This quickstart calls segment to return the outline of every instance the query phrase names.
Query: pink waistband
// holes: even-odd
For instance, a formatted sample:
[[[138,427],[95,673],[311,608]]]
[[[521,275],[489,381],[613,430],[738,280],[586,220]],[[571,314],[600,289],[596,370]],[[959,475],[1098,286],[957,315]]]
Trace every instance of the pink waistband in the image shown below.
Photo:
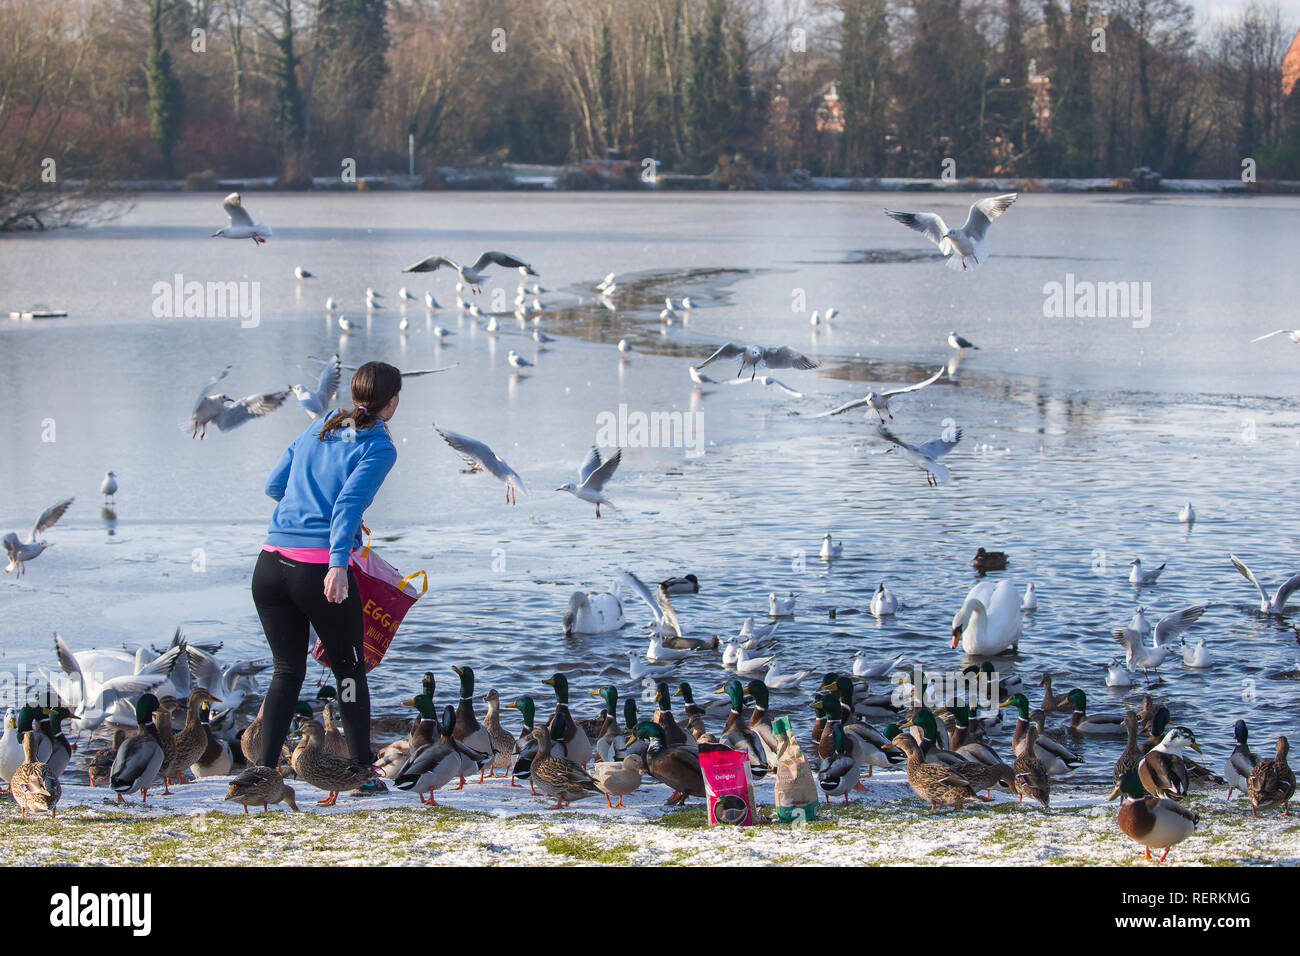
[[[264,544],[263,551],[275,552],[283,555],[291,560],[309,563],[317,563],[328,564],[330,559],[330,552],[328,548],[300,548],[284,547]]]

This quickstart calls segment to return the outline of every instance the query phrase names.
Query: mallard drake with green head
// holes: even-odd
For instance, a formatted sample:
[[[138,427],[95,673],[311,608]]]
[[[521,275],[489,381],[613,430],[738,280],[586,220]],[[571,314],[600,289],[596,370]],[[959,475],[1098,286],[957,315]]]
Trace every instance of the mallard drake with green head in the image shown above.
[[[1081,734],[1095,734],[1116,735],[1125,733],[1124,715],[1112,714],[1087,714],[1087,696],[1081,688],[1073,688],[1066,696],[1075,710],[1067,726],[1069,732]]]
[[[986,799],[973,790],[969,782],[951,767],[944,764],[926,763],[923,758],[920,747],[912,735],[902,732],[893,739],[893,744],[904,752],[907,758],[906,766],[908,782],[913,791],[924,800],[928,801],[932,812],[941,806],[963,809],[966,801]]]
[[[556,695],[556,711],[547,724],[549,738],[554,743],[562,743],[564,748],[564,756],[583,767],[592,755],[592,746],[590,740],[569,711],[569,687],[565,674],[557,673],[542,682],[553,687]],[[556,726],[556,719],[563,715],[562,728]]]
[[[26,705],[20,709],[17,719],[17,738],[20,743],[26,733],[31,733],[36,737],[37,746],[38,762],[46,763],[53,752],[53,741],[42,725],[43,709],[30,705]]]
[[[539,795],[531,781],[531,763],[537,752],[537,741],[532,734],[535,718],[535,703],[530,696],[522,696],[513,703],[512,707],[520,711],[523,721],[523,729],[516,741],[517,758],[511,770],[510,779],[510,786],[519,786],[514,781],[518,779],[529,779],[530,791],[533,795]]]
[[[294,767],[297,773],[304,781],[319,789],[327,792],[327,797],[316,804],[324,806],[335,805],[339,793],[344,790],[352,790],[361,786],[378,773],[371,766],[325,752],[323,748],[324,740],[324,728],[318,721],[304,721],[300,726],[302,741],[295,751]]]
[[[760,737],[764,744],[768,764],[774,767],[780,747],[772,728],[772,716],[769,708],[770,704],[769,689],[765,681],[756,678],[751,680],[744,686],[744,692],[754,703],[748,723],[749,729]]]
[[[916,731],[912,736],[917,742],[923,760],[927,763],[953,765],[964,763],[964,758],[945,749],[939,741],[939,723],[933,712],[925,707],[919,707],[913,716],[899,723],[899,729],[906,731],[914,727]]]
[[[1044,808],[1050,808],[1050,774],[1046,765],[1037,755],[1038,729],[1031,723],[1026,733],[1026,741],[1022,754],[1017,757],[1013,770],[1015,777],[1015,788],[1021,803],[1026,795],[1040,802]]]
[[[1151,859],[1151,847],[1163,848],[1164,852],[1158,862],[1164,862],[1171,847],[1183,841],[1195,831],[1199,816],[1172,800],[1147,795],[1137,774],[1130,769],[1120,777],[1107,800],[1123,795],[1117,819],[1120,830],[1136,842],[1145,845],[1144,859]]]
[[[35,813],[49,812],[53,820],[56,815],[57,804],[61,796],[61,786],[57,776],[46,762],[38,760],[38,738],[30,731],[22,736],[25,760],[16,770],[10,780],[10,790],[20,810],[20,817],[24,819],[29,810]]]
[[[490,689],[482,698],[488,709],[482,725],[490,740],[493,757],[487,766],[487,775],[494,778],[496,769],[500,768],[507,777],[514,763],[518,749],[514,737],[500,724],[500,700],[498,692],[494,689]]]
[[[719,690],[726,693],[731,703],[731,710],[727,721],[719,737],[719,743],[734,750],[742,751],[748,754],[751,773],[756,779],[766,775],[772,768],[768,762],[767,749],[759,735],[751,729],[743,714],[744,691],[740,680],[733,679]],[[698,753],[698,745],[691,741],[696,753]]]
[[[277,769],[259,766],[253,766],[244,770],[232,780],[224,797],[225,801],[233,802],[243,805],[245,815],[250,805],[261,805],[266,813],[271,804],[286,802],[296,813],[299,809],[296,803],[294,790],[287,784]]]
[[[556,802],[550,809],[561,809],[572,801],[584,798],[600,791],[596,783],[581,764],[569,758],[550,755],[551,743],[550,733],[546,727],[537,725],[532,732],[538,743],[538,753],[532,760],[530,778],[543,793],[556,798]]]
[[[625,735],[616,716],[617,712],[618,691],[614,685],[604,685],[597,691],[591,691],[590,694],[601,698],[604,704],[602,712],[605,716],[595,740],[594,748],[599,762],[607,763],[621,761],[625,753],[623,745]]]
[[[1289,742],[1286,736],[1278,736],[1274,758],[1262,760],[1254,767],[1248,779],[1247,792],[1251,800],[1253,816],[1258,816],[1259,811],[1282,806],[1282,816],[1289,815],[1289,801],[1294,797],[1296,786],[1295,776],[1288,763]]]
[[[870,777],[875,767],[887,769],[905,760],[904,754],[886,741],[884,749],[874,741],[885,738],[863,723],[845,721],[840,698],[836,693],[822,695],[812,705],[818,713],[826,715],[826,727],[813,752],[821,759],[829,759],[834,751],[830,749],[833,739],[829,732],[837,723],[846,735],[848,745],[861,766],[866,766]],[[859,777],[855,787],[864,790]]]
[[[436,714],[431,700],[424,694],[415,698],[415,706],[420,711],[425,727],[439,726],[440,732],[436,741],[424,743],[422,734],[420,743],[400,770],[395,780],[395,788],[417,793],[422,803],[438,807],[433,793],[462,774],[464,760],[468,759],[484,765],[492,759],[491,755],[473,750],[455,738],[456,709],[448,705],[444,707],[440,725],[435,721]]]
[[[452,666],[460,680],[460,697],[456,709],[456,721],[455,738],[468,748],[479,753],[493,754],[492,742],[488,731],[480,724],[474,711],[473,700],[475,677],[473,669],[469,666],[461,667]]]
[[[170,731],[169,721],[156,720],[160,715],[158,697],[146,692],[137,700],[136,709],[137,730],[133,736],[124,741],[117,751],[109,776],[110,787],[116,792],[118,802],[123,803],[123,795],[138,791],[142,793],[142,803],[147,803],[147,790],[155,784],[165,759],[159,728],[159,723],[166,723]]]
[[[90,784],[93,788],[101,783],[107,783],[117,752],[126,738],[126,731],[119,728],[114,731],[110,744],[97,751],[92,757],[89,763],[88,770]]]
[[[1192,731],[1183,727],[1170,728],[1161,742],[1144,756],[1138,765],[1138,776],[1148,794],[1157,797],[1181,801],[1189,793],[1189,779],[1187,767],[1181,752],[1188,747],[1201,752]]]
[[[63,721],[73,716],[69,710],[61,706],[45,709],[45,719],[41,722],[43,730],[51,743],[51,752],[45,763],[56,777],[60,777],[67,768],[75,748],[64,733],[61,726]]]
[[[1231,801],[1233,789],[1239,790],[1245,794],[1248,790],[1248,782],[1252,772],[1259,762],[1259,758],[1250,750],[1248,739],[1248,729],[1244,720],[1237,720],[1234,726],[1234,737],[1237,742],[1225,765],[1224,776],[1229,788],[1226,800]]]
[[[199,715],[206,742],[203,752],[190,766],[191,772],[198,778],[230,774],[233,764],[233,755],[229,744],[212,732],[209,725],[210,719],[210,704],[205,701],[201,704]]]
[[[655,703],[657,707],[651,719],[663,729],[666,742],[671,746],[683,746],[698,750],[698,746],[692,734],[678,724],[672,712],[672,701],[667,682],[660,681],[656,685]]]
[[[832,743],[832,752],[823,762],[817,777],[819,785],[829,805],[833,796],[843,796],[845,804],[849,803],[849,793],[860,781],[861,765],[855,754],[855,749],[839,722],[829,722],[827,730],[823,734],[823,740],[829,737]]]
[[[607,803],[611,808],[623,808],[622,798],[638,789],[642,784],[645,771],[645,764],[641,754],[631,753],[616,761],[599,762],[594,765],[592,775],[599,789],[606,795]],[[618,796],[617,804],[611,803],[610,796]]]
[[[694,700],[692,687],[687,681],[681,681],[675,694],[683,698],[683,718],[688,724],[697,719],[701,721],[710,720],[725,719],[730,712],[730,706],[728,701],[715,701],[702,705]]]
[[[954,726],[949,732],[949,749],[966,761],[979,763],[989,767],[1002,766],[1003,762],[998,754],[987,743],[972,739],[971,728],[971,716],[970,707],[963,705],[956,705],[951,710]]]
[[[1055,775],[1067,774],[1078,768],[1083,761],[1062,745],[1036,733],[1035,738],[1035,756],[1042,762],[1048,773]],[[1012,751],[1019,757],[1024,750],[1029,728],[1035,725],[1030,717],[1028,700],[1023,693],[1014,693],[999,707],[1016,707],[1018,716],[1012,739]]]
[[[662,728],[650,721],[641,721],[635,725],[633,737],[647,742],[644,758],[647,773],[657,781],[672,788],[673,792],[665,803],[669,805],[684,805],[688,796],[705,797],[705,787],[697,753],[681,747],[670,747],[664,742]]]
[[[840,697],[841,709],[847,719],[866,718],[882,718],[893,720],[906,712],[906,708],[893,702],[892,692],[873,696],[858,696],[851,675],[830,673],[824,676],[818,691],[835,691]]]

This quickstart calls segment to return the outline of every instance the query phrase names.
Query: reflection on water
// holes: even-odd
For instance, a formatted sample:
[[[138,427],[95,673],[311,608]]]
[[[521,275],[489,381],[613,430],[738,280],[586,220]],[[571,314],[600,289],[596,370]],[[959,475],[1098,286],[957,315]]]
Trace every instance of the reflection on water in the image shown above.
[[[367,517],[380,551],[402,570],[429,569],[431,584],[373,679],[377,709],[394,712],[427,668],[450,688],[451,664],[472,664],[482,687],[551,700],[541,678],[568,671],[579,716],[589,691],[610,680],[630,695],[626,653],[643,653],[649,609],[626,597],[632,626],[617,634],[564,638],[559,622],[571,590],[604,587],[625,567],[649,581],[694,571],[702,591],[673,600],[691,635],[734,634],[747,615],[766,620],[768,593],[797,593],[797,617],[781,624],[777,654],[784,672],[848,667],[856,650],[941,671],[963,662],[948,646],[952,616],[975,579],[969,561],[978,546],[1010,553],[1009,579],[1040,594],[1016,656],[998,662],[1034,678],[1050,669],[1058,692],[1080,685],[1098,713],[1137,698],[1104,688],[1105,664],[1122,652],[1109,633],[1142,603],[1153,620],[1194,602],[1214,602],[1191,638],[1205,637],[1215,667],[1189,670],[1176,652],[1161,670],[1176,719],[1196,729],[1213,765],[1227,756],[1234,719],[1247,718],[1256,739],[1294,729],[1296,682],[1262,680],[1300,659],[1293,625],[1257,614],[1255,593],[1226,559],[1234,551],[1272,586],[1297,569],[1298,522],[1290,500],[1298,458],[1293,346],[1245,341],[1276,326],[1300,290],[1267,241],[1267,223],[1295,213],[1293,201],[1173,201],[1150,206],[1109,206],[1077,197],[1027,197],[1001,222],[994,262],[967,278],[929,261],[864,198],[475,196],[267,197],[259,203],[277,238],[258,250],[196,237],[212,197],[145,198],[131,217],[109,227],[4,241],[0,261],[14,303],[40,299],[72,313],[67,321],[0,328],[0,371],[11,399],[1,422],[5,530],[22,529],[58,495],[78,497],[23,581],[0,581],[9,620],[3,666],[53,665],[52,631],[75,647],[164,642],[179,621],[193,639],[224,641],[223,658],[265,654],[247,584],[272,506],[261,485],[280,451],[309,421],[296,406],[200,443],[179,430],[200,385],[228,362],[231,395],[315,382],[314,354],[456,370],[407,381],[393,430],[400,461]],[[535,262],[549,291],[541,328],[558,340],[541,350],[509,312],[516,276],[499,272],[507,303],[495,337],[457,311],[396,302],[398,285],[454,303],[452,279],[400,274],[401,265],[434,251],[464,254],[499,247]],[[637,410],[701,413],[705,455],[690,459],[681,448],[629,448],[608,492],[618,509],[605,512],[551,490],[571,478],[594,437],[598,415]],[[959,425],[965,438],[947,459],[953,483],[931,490],[918,470],[870,439],[875,415],[808,418],[872,389],[920,382],[948,359],[946,334],[954,328],[982,347],[965,356],[956,377],[893,401],[895,433],[914,444]],[[1041,284],[1059,279],[1073,258],[1125,280],[1152,281],[1157,304],[1153,325],[1041,319]],[[726,341],[787,344],[821,360],[820,370],[778,375],[807,396],[796,400],[769,389],[694,388],[685,371]],[[200,279],[261,281],[263,322],[149,319],[150,285],[179,272]],[[522,474],[532,493],[510,507],[493,478],[468,473],[432,429],[433,421],[487,442]],[[717,652],[698,651],[679,670],[701,693],[723,683]],[[1132,557],[1169,565],[1158,586],[1135,594],[1125,577]],[[899,615],[879,621],[862,611],[882,580],[904,601]],[[111,467],[118,476],[117,506],[93,516],[99,477]],[[1233,240],[1211,248],[1186,238],[1210,218]],[[344,337],[322,306],[333,295],[360,330]],[[591,288],[609,270],[620,273],[612,312]],[[844,558],[826,565],[816,553],[826,531],[844,541]],[[690,294],[697,309],[663,322],[664,298]],[[384,290],[390,308],[366,315],[361,298],[367,285]],[[809,332],[811,310],[840,309],[835,325]],[[1079,749],[1099,766],[1115,743],[1084,741]],[[776,710],[804,712],[805,694],[774,696]],[[536,365],[520,376],[505,361],[512,347]],[[1200,517],[1190,529],[1176,519],[1188,499]],[[887,254],[846,265],[866,244]],[[635,350],[622,362],[613,345],[625,337]],[[295,264],[321,277],[297,284]],[[1170,244],[1145,245],[1157,230]]]

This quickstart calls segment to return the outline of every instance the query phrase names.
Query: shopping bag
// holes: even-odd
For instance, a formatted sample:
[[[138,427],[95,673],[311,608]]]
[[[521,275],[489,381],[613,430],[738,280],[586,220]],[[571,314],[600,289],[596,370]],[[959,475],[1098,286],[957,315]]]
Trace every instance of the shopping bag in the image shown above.
[[[757,822],[754,786],[749,761],[749,754],[720,745],[700,744],[699,762],[705,785],[709,826],[720,824],[747,826]]]
[[[369,672],[379,664],[391,643],[401,622],[414,603],[427,592],[428,583],[426,571],[422,570],[404,576],[394,567],[371,550],[368,539],[369,531],[363,527],[367,534],[367,542],[359,554],[353,555],[350,564],[362,608],[363,622],[363,650],[365,671]],[[312,652],[313,657],[328,668],[329,662],[323,645],[318,636]],[[418,592],[410,582],[417,577],[422,577],[422,586]]]

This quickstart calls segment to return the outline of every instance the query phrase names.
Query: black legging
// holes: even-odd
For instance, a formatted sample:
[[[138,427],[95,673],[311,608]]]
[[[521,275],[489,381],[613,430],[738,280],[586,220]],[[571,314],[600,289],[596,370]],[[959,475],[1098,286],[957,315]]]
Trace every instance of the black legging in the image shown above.
[[[370,700],[362,651],[363,617],[354,575],[348,570],[348,595],[339,605],[326,601],[323,582],[328,568],[326,564],[294,561],[277,552],[261,551],[252,578],[252,595],[275,663],[262,715],[262,747],[258,765],[276,768],[306,674],[308,625],[313,626],[325,649],[338,688],[338,704],[351,758],[368,765],[375,760],[370,748]]]

